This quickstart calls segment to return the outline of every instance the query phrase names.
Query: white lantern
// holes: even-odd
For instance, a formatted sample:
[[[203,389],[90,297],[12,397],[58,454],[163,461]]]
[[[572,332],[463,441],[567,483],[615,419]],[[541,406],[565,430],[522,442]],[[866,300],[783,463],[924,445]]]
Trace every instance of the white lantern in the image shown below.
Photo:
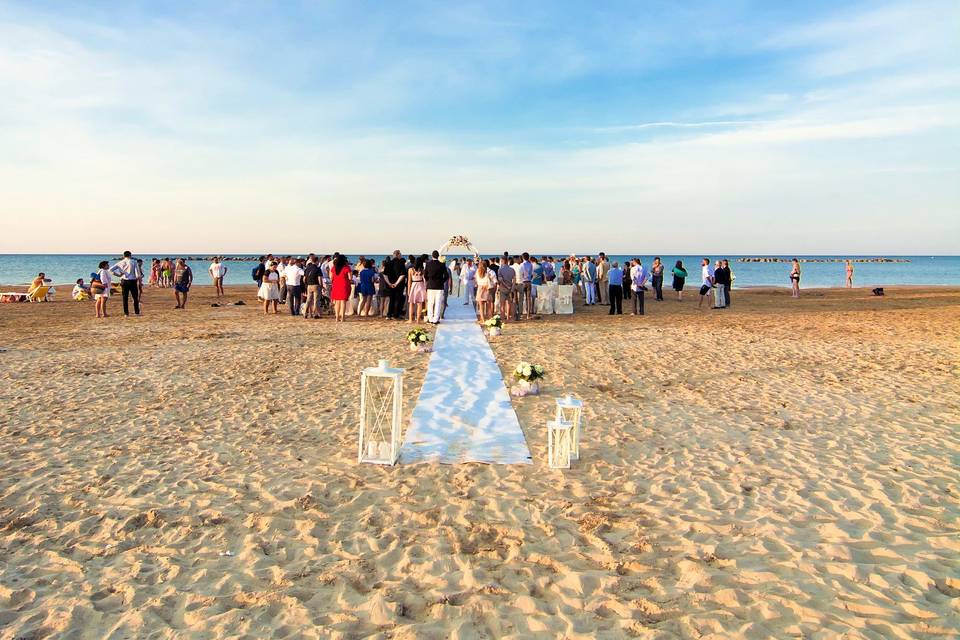
[[[390,368],[387,360],[380,360],[378,367],[364,368],[361,373],[361,387],[358,462],[392,465],[396,463],[399,455],[401,432],[403,377],[404,369]]]
[[[556,398],[556,409],[555,420],[558,422],[568,422],[572,424],[572,457],[579,460],[579,447],[583,418],[583,402],[568,394],[565,398]]]
[[[569,469],[571,465],[572,439],[572,434],[573,426],[570,422],[564,421],[551,421],[547,423],[548,433],[548,460],[550,468],[560,468]]]

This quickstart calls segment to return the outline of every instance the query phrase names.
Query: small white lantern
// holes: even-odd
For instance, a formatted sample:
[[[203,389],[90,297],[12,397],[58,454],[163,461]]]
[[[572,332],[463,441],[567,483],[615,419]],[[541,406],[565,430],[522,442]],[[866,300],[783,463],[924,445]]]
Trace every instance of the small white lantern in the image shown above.
[[[573,425],[572,438],[572,457],[579,460],[579,447],[583,418],[583,402],[568,394],[563,398],[557,398],[555,420],[558,422],[569,422]]]
[[[560,468],[569,469],[571,465],[572,435],[573,426],[570,422],[564,421],[550,421],[547,423],[548,433],[548,460],[550,468]]]
[[[401,432],[403,379],[404,369],[390,368],[387,360],[379,360],[379,366],[362,369],[361,375],[361,387],[359,433],[358,462],[392,465],[396,463],[399,456]]]

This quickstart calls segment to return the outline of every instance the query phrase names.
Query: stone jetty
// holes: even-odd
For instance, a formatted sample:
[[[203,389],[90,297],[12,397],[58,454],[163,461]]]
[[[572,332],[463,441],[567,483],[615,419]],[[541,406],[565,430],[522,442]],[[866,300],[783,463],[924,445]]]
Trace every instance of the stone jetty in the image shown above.
[[[868,257],[861,257],[857,258],[798,258],[798,262],[805,263],[843,263],[849,260],[855,263],[907,263],[912,262],[908,259],[904,258]],[[742,263],[791,263],[793,258],[774,257],[740,257],[736,261]]]

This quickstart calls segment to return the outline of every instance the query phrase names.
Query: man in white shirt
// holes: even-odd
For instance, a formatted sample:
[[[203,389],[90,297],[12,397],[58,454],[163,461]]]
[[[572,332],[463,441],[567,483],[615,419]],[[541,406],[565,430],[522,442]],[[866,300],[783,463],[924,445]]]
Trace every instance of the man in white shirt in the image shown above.
[[[217,297],[219,298],[224,295],[223,282],[225,275],[228,270],[227,266],[221,262],[218,257],[214,257],[212,262],[208,269],[213,281]]]
[[[465,300],[463,304],[473,304],[475,307],[475,279],[476,269],[472,259],[468,259],[466,264],[461,271],[461,277],[462,287],[465,291]]]
[[[291,259],[289,263],[284,269],[284,276],[286,284],[287,300],[291,315],[296,316],[300,315],[302,293],[301,290],[301,282],[304,274],[304,270],[295,259]]]
[[[128,300],[132,295],[134,307],[134,311],[137,316],[141,315],[140,304],[140,288],[139,284],[143,274],[136,260],[132,258],[131,251],[125,251],[123,255],[123,259],[116,263],[110,270],[113,274],[118,276],[121,281],[121,287],[123,298],[123,307],[125,316],[129,316]]]
[[[709,258],[703,258],[701,264],[702,278],[702,282],[700,290],[700,295],[698,303],[698,308],[699,310],[702,306],[704,299],[709,293],[714,284],[714,270],[711,265]]]

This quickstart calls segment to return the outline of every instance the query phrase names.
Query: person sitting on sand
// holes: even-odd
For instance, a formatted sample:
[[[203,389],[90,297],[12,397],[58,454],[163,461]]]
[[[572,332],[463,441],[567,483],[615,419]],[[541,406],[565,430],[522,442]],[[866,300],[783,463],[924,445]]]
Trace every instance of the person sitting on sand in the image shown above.
[[[90,299],[90,294],[89,287],[85,285],[84,280],[80,277],[76,282],[71,294],[73,299],[76,301],[85,301]]]
[[[183,258],[178,258],[175,266],[173,279],[174,283],[175,295],[177,303],[174,309],[185,309],[189,290],[192,285],[192,270]]]

